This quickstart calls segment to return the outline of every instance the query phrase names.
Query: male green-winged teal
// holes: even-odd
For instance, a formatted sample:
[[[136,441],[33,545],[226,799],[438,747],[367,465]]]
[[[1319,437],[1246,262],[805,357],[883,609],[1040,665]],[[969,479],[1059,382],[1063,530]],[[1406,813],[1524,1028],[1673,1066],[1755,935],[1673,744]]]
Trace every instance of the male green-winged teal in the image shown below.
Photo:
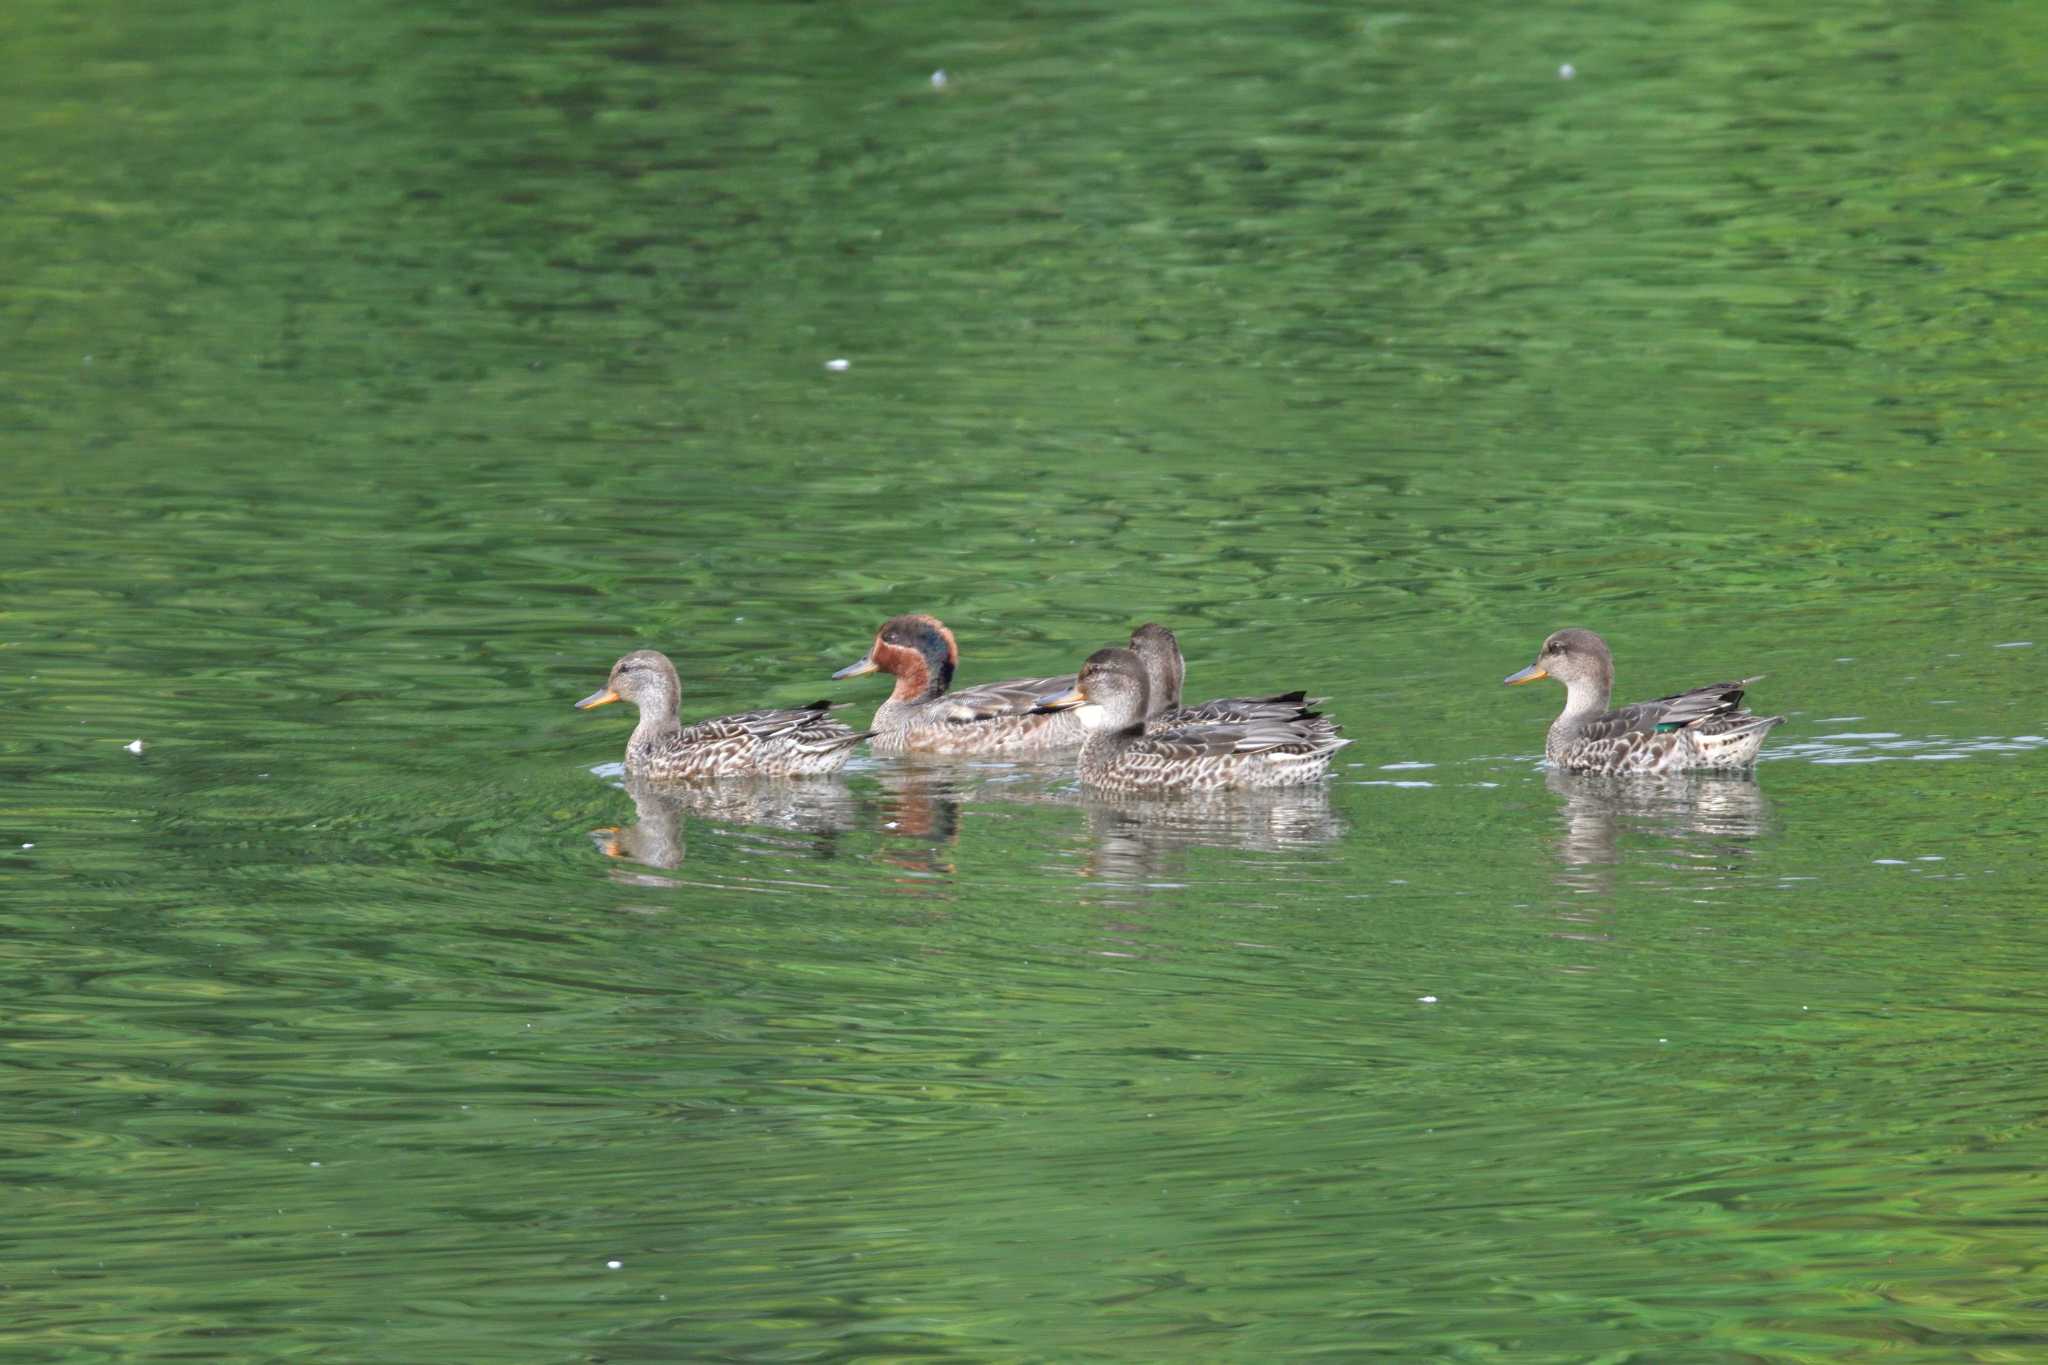
[[[838,680],[881,671],[895,676],[895,689],[873,716],[873,752],[887,754],[915,752],[954,755],[976,754],[1027,757],[1064,753],[1080,746],[1087,733],[1072,714],[1035,712],[1040,696],[1072,686],[1073,676],[1010,680],[948,691],[960,657],[953,633],[933,616],[903,614],[884,623],[865,657],[831,675]]]
[[[1192,723],[1154,730],[1145,724],[1150,692],[1144,665],[1132,650],[1112,647],[1090,655],[1071,689],[1042,698],[1044,708],[1077,715],[1089,733],[1079,758],[1079,777],[1085,786],[1120,792],[1189,792],[1307,785],[1322,778],[1334,753],[1347,743],[1324,718],[1312,714],[1294,719],[1263,719],[1237,723]]]
[[[1605,773],[1674,771],[1697,768],[1741,768],[1753,764],[1768,732],[1787,718],[1780,716],[1761,717],[1739,709],[1745,688],[1759,678],[1712,684],[1651,701],[1608,710],[1613,678],[1613,661],[1608,646],[1595,632],[1582,629],[1563,629],[1546,638],[1534,663],[1503,680],[1508,685],[1521,685],[1549,677],[1567,687],[1566,705],[1548,729],[1545,752],[1552,765],[1570,770]]]
[[[583,711],[622,700],[634,702],[640,717],[625,749],[625,772],[654,779],[697,780],[732,776],[794,777],[832,773],[844,765],[856,744],[871,733],[851,729],[830,717],[831,702],[819,701],[803,707],[761,709],[703,720],[686,726],[679,721],[680,682],[672,662],[660,652],[641,649],[617,660],[605,687],[574,704]]]

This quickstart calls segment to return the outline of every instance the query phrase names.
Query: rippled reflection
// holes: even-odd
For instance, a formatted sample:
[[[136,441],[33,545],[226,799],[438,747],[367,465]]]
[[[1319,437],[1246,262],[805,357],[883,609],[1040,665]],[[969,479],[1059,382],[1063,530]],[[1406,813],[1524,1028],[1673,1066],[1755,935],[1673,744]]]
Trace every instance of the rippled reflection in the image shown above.
[[[969,791],[965,768],[958,764],[928,764],[916,761],[882,767],[876,774],[879,784],[875,825],[883,838],[879,858],[916,878],[936,878],[950,881],[956,871],[952,853],[960,835],[963,803]]]
[[[967,770],[957,764],[930,764],[912,762],[880,768],[878,772],[879,826],[886,834],[938,844],[951,844],[959,838],[962,805],[971,789]]]
[[[1086,814],[1091,849],[1083,866],[1088,875],[1104,881],[1126,884],[1185,880],[1187,851],[1202,848],[1278,853],[1330,844],[1342,835],[1347,825],[1332,809],[1328,787],[1320,786],[1252,792],[1228,792],[1167,798],[1084,793],[1080,801]]]
[[[688,854],[683,816],[687,814],[710,822],[812,836],[802,847],[813,856],[830,857],[835,851],[832,836],[854,829],[858,818],[858,803],[841,783],[829,780],[783,781],[732,780],[698,785],[665,785],[630,776],[622,784],[635,806],[635,820],[631,825],[594,829],[590,834],[600,851],[608,856],[660,869],[680,867]],[[781,841],[786,852],[790,841]]]
[[[1556,848],[1566,868],[1607,867],[1624,861],[1624,839],[1641,839],[1657,850],[1657,858],[1671,864],[1750,856],[1748,844],[1769,828],[1769,804],[1753,774],[1721,773],[1633,774],[1576,774],[1553,769],[1546,773],[1546,786],[1562,799],[1563,829]]]

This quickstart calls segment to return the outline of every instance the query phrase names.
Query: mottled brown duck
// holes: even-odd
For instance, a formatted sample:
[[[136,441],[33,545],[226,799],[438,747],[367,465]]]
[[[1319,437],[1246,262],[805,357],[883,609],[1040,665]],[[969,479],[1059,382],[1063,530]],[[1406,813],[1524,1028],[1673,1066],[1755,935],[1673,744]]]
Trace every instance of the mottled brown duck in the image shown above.
[[[737,776],[792,777],[828,774],[844,766],[854,747],[872,732],[854,730],[830,717],[832,703],[821,700],[802,707],[760,709],[683,724],[679,719],[680,682],[672,662],[660,651],[638,650],[617,660],[605,687],[574,704],[585,710],[624,700],[636,704],[640,718],[626,746],[624,765],[628,774],[663,780],[699,780]]]
[[[1757,716],[1740,708],[1745,689],[1761,676],[1702,686],[1655,700],[1609,709],[1614,673],[1611,652],[1600,636],[1589,630],[1573,628],[1555,632],[1545,640],[1532,664],[1503,680],[1506,685],[1521,685],[1551,677],[1566,687],[1565,707],[1549,727],[1544,753],[1556,768],[1595,773],[1670,772],[1691,769],[1737,769],[1753,765],[1769,731],[1787,718],[1783,716]]]

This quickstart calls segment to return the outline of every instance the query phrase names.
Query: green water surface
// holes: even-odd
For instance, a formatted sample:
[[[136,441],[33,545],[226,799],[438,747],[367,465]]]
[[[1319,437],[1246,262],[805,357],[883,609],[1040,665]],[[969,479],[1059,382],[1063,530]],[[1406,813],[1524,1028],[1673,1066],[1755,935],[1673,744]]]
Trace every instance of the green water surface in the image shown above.
[[[2048,9],[2016,3],[1156,4],[16,3],[0,19],[0,1065],[2,1355],[20,1360],[649,1361],[1055,1360],[2026,1361],[2048,1356],[2043,803],[2048,314]],[[877,679],[829,682],[897,611],[937,613],[960,637],[963,682],[1063,671],[1148,619],[1180,632],[1192,698],[1305,686],[1352,736],[1326,789],[1253,803],[1102,803],[1059,768],[857,759],[841,781],[673,796],[622,783],[623,710],[572,711],[630,647],[674,654],[691,716],[828,695],[871,707]],[[1627,700],[1753,672],[1758,709],[1787,715],[1755,776],[1616,782],[1546,773],[1539,758],[1558,689],[1499,687],[1561,625],[1604,632]]]

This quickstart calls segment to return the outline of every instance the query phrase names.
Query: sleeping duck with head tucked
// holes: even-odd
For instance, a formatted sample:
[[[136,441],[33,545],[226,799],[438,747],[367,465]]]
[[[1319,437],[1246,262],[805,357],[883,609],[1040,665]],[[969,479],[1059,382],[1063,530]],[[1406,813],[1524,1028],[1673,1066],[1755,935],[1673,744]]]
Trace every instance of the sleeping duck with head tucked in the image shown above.
[[[960,654],[953,633],[934,616],[899,615],[883,623],[865,657],[831,675],[838,680],[882,671],[895,677],[894,691],[874,714],[872,750],[879,754],[995,755],[1024,758],[1072,752],[1087,734],[1075,716],[1034,711],[1040,696],[1073,685],[1073,676],[1008,680],[950,691]]]
[[[1320,781],[1336,751],[1349,743],[1326,718],[1311,712],[1289,719],[1266,718],[1235,722],[1191,722],[1163,727],[1146,726],[1150,688],[1144,664],[1132,650],[1112,647],[1090,655],[1071,688],[1041,699],[1046,709],[1079,717],[1088,734],[1078,762],[1082,785],[1112,792],[1204,792],[1228,789],[1300,786]]]
[[[1769,731],[1787,717],[1755,715],[1740,708],[1745,689],[1759,677],[1712,684],[1651,701],[1609,709],[1614,673],[1611,652],[1602,638],[1590,630],[1571,628],[1556,631],[1543,642],[1533,663],[1502,680],[1512,687],[1550,678],[1566,686],[1566,705],[1547,731],[1545,756],[1555,768],[1594,773],[1671,772],[1690,769],[1741,768],[1753,765]]]
[[[822,700],[803,707],[760,709],[698,721],[686,726],[679,720],[680,681],[672,662],[660,652],[641,649],[617,660],[604,687],[574,704],[584,711],[623,700],[635,703],[640,717],[626,747],[624,765],[627,775],[657,780],[692,781],[727,777],[796,777],[834,773],[846,763],[854,747],[871,732],[853,730],[829,716],[833,704]]]

